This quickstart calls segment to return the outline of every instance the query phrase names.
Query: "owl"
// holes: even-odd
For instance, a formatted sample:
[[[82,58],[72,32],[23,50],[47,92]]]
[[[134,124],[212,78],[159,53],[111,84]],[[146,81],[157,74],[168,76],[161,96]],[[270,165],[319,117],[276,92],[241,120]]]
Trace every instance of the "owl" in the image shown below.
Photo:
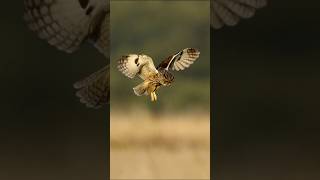
[[[38,37],[46,41],[51,45],[58,49],[68,53],[72,53],[75,51],[85,42],[91,43],[94,47],[106,57],[106,66],[82,80],[75,83],[74,86],[77,90],[76,95],[80,98],[80,102],[84,103],[89,107],[99,107],[109,102],[109,17],[110,13],[109,6],[109,0],[24,0],[25,9],[24,16],[25,21],[29,28],[38,35]]]
[[[137,75],[144,81],[133,88],[134,93],[138,96],[146,95],[150,95],[152,101],[156,101],[157,99],[156,91],[162,86],[170,86],[174,79],[174,75],[169,71],[172,70],[179,71],[189,67],[194,61],[198,59],[200,53],[197,49],[191,48],[186,48],[170,56],[164,60],[156,67],[155,66],[152,58],[144,54],[131,54],[121,57],[118,61],[118,70],[128,77],[133,78]]]
[[[39,38],[43,39],[58,49],[68,53],[72,53],[78,49],[83,42],[89,42],[101,52],[106,57],[106,66],[82,80],[75,83],[74,86],[77,90],[76,95],[80,98],[80,102],[84,103],[89,107],[97,108],[109,103],[109,27],[110,7],[109,0],[24,0],[25,9],[24,16],[25,21],[31,30],[37,34]],[[218,29],[225,25],[231,26],[236,25],[241,18],[248,18],[254,15],[256,9],[266,6],[267,0],[211,0],[210,6],[211,14],[211,27]]]

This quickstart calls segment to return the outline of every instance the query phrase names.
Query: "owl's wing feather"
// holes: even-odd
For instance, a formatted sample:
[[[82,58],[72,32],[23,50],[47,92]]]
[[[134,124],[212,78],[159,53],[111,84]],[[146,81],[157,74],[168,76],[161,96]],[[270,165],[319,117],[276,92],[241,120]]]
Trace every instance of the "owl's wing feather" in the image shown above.
[[[102,13],[100,16],[101,20],[102,18],[102,22],[100,21],[96,21],[101,24],[97,24],[97,26],[95,26],[97,30],[93,31],[91,37],[90,35],[91,40],[96,48],[107,58],[109,64],[109,42],[109,22],[110,17],[109,16],[109,12],[102,12]]]
[[[211,0],[210,9],[211,7],[211,26],[216,29],[220,28],[225,25],[232,26],[236,25],[240,20],[242,18],[248,18],[252,17],[255,13],[256,9],[264,7],[267,3],[267,0]]]
[[[80,98],[80,102],[86,104],[87,107],[98,108],[105,104],[109,103],[110,92],[109,79],[109,65],[108,65],[84,79],[75,83],[74,86],[78,91],[77,90],[76,95]]]
[[[171,56],[170,56],[159,64],[157,68],[157,69],[162,68],[167,70],[171,69],[172,70],[177,70],[175,71],[183,70],[186,68],[187,68],[192,64],[193,64],[195,60],[197,60],[201,52],[196,49],[192,48],[186,48],[181,51]]]
[[[133,54],[129,54],[129,55],[121,57],[118,62],[118,70],[124,74],[126,76],[130,78],[134,78],[137,74],[143,79],[145,79],[150,75],[156,73],[157,73],[157,69],[155,67],[152,59],[148,57],[146,57],[142,55]]]
[[[70,53],[76,50],[83,41],[87,39],[93,39],[97,32],[102,33],[101,29],[105,29],[106,23],[101,22],[109,16],[108,13],[109,5],[107,0],[24,0],[25,8],[24,18],[30,29],[38,34],[40,38],[45,40],[52,45],[63,51]],[[95,40],[96,43],[99,39],[100,35]]]
[[[82,42],[87,40],[93,44],[101,53],[103,53],[109,65],[109,7],[109,0],[24,0],[25,8],[24,18],[29,28],[37,34],[40,38],[45,40],[50,44],[63,51],[71,53],[78,49]],[[89,107],[99,107],[109,102],[109,66],[107,65],[106,67],[100,70],[81,81],[75,83],[74,87],[78,90],[77,95],[80,99],[80,101],[84,103]]]

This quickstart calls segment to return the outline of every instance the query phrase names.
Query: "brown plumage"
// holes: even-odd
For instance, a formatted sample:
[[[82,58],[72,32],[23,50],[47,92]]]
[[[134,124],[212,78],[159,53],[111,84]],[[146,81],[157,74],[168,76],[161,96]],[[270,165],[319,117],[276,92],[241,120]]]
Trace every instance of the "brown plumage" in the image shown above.
[[[119,61],[118,70],[128,77],[131,78],[138,74],[143,81],[143,82],[133,88],[134,93],[138,96],[145,95],[151,95],[151,101],[156,101],[157,99],[156,91],[162,86],[170,86],[174,79],[174,75],[168,70],[177,70],[175,71],[183,70],[191,65],[199,56],[200,52],[193,48],[187,48],[183,50],[170,56],[163,61],[155,68],[152,58],[146,55],[142,54],[130,54],[119,59],[118,63]]]

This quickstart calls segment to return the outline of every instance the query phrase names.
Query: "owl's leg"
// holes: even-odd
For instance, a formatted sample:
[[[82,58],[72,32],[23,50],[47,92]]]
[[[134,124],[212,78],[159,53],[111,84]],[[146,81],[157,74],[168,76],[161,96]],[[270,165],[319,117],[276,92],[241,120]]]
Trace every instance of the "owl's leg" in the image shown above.
[[[157,96],[155,91],[153,92],[155,101],[157,101]]]
[[[151,101],[156,101],[157,99],[155,92],[155,86],[152,84],[151,83],[147,90],[148,94],[150,94],[151,98]]]
[[[155,101],[154,93],[152,92],[150,93],[151,99],[151,101]]]

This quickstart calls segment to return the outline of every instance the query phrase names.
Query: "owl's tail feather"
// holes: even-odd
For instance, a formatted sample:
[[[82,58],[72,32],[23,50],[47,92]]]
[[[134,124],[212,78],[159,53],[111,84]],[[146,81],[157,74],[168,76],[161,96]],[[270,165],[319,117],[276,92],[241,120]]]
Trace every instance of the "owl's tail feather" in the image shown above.
[[[150,83],[146,82],[143,82],[133,88],[134,93],[138,96],[145,95],[147,95],[147,91],[148,85]]]
[[[96,108],[98,108],[104,105],[109,103],[110,92],[109,91],[109,65],[108,65],[84,79],[75,83],[74,86],[78,91],[76,92],[76,96],[80,97],[80,102],[86,104],[87,107]]]

